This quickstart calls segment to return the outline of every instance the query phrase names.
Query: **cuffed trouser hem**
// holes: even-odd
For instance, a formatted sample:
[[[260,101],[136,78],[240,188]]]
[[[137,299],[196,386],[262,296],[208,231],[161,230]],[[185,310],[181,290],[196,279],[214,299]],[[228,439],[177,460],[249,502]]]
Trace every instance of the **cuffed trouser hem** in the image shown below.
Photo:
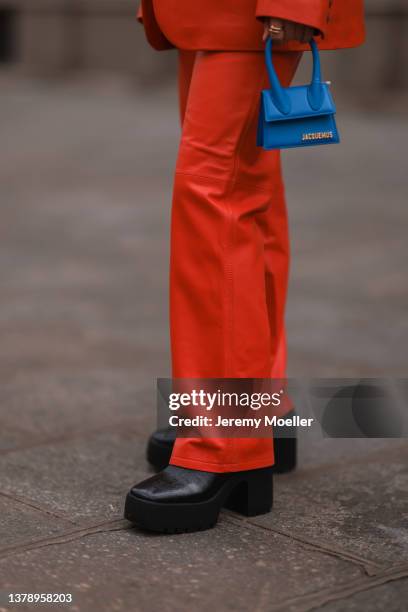
[[[258,469],[273,466],[273,461],[270,454],[266,457],[257,459],[253,461],[230,464],[224,464],[214,463],[197,460],[175,456],[172,456],[169,464],[189,469],[208,472],[219,473],[237,472]]]

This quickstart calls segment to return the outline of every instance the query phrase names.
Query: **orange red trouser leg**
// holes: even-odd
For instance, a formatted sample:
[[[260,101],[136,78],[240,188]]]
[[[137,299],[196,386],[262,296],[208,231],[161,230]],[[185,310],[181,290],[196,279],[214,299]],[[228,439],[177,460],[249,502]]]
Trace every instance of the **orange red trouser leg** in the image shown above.
[[[263,54],[259,52],[180,52],[179,86],[182,133],[175,175],[171,227],[170,302],[170,321],[173,378],[284,378],[286,366],[286,349],[284,327],[284,315],[288,276],[289,248],[287,217],[279,153],[265,151],[255,145],[260,90],[268,86]],[[177,438],[170,463],[187,468],[216,472],[241,471],[273,465],[273,439]],[[275,64],[282,82],[289,85],[300,59],[298,52],[276,54]]]

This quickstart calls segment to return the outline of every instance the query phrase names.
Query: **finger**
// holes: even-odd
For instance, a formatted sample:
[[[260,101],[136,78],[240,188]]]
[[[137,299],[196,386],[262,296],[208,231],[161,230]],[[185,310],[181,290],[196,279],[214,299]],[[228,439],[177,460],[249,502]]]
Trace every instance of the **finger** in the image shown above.
[[[265,22],[264,25],[263,35],[262,39],[264,43],[265,42],[269,36],[268,27],[269,24]]]

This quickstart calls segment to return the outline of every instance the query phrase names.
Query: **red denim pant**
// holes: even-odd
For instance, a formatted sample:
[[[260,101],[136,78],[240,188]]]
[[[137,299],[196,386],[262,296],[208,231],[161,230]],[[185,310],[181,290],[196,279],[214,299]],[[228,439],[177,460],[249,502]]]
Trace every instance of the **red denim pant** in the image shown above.
[[[287,216],[279,152],[265,151],[255,145],[260,90],[268,86],[263,52],[192,52],[180,51],[179,81],[182,134],[175,175],[171,226],[170,315],[173,378],[284,378],[286,366],[284,316],[288,279],[289,248]],[[273,465],[273,439],[224,439],[177,438],[170,464],[203,471],[226,472],[254,469]],[[275,65],[282,83],[288,85],[296,70],[301,54],[296,52],[275,53]]]

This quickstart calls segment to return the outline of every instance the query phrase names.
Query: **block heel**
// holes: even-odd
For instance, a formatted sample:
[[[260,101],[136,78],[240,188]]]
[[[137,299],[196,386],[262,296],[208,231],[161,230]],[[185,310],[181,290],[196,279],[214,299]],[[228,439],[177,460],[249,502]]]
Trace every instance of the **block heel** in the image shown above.
[[[279,427],[279,434],[274,439],[274,448],[275,464],[273,470],[275,474],[282,474],[290,472],[296,468],[297,462],[297,432],[296,427],[288,425],[289,426]],[[292,418],[297,414],[293,410],[286,415],[285,418]]]
[[[296,437],[289,437],[287,438],[278,438],[274,439],[274,447],[275,463],[273,470],[275,474],[283,474],[291,472],[296,469],[297,461],[297,441]]]
[[[226,501],[225,506],[228,509],[249,517],[269,513],[273,504],[273,471],[271,467],[247,471],[244,480],[237,485]]]

